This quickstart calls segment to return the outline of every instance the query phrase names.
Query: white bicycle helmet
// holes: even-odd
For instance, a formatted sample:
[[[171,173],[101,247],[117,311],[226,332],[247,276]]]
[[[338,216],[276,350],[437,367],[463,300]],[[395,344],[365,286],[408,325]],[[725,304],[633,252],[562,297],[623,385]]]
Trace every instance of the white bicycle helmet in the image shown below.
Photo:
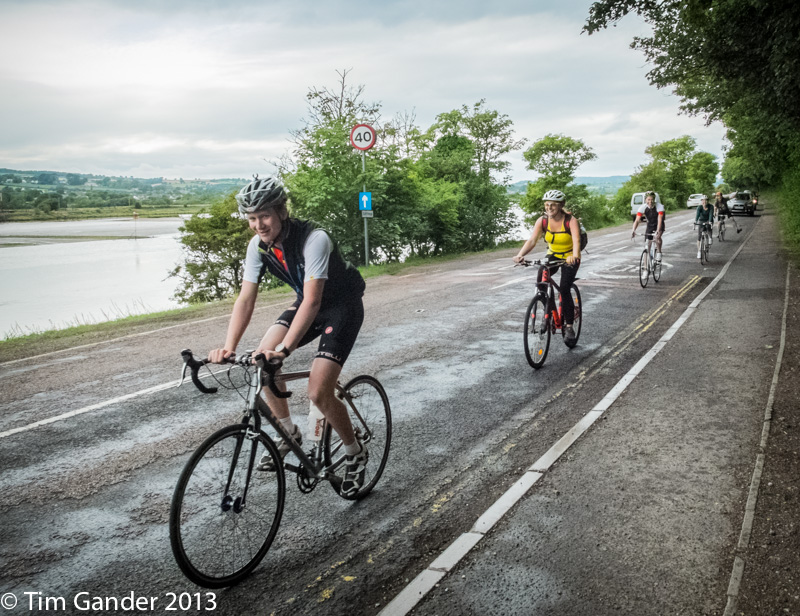
[[[565,194],[558,190],[548,190],[543,197],[543,201],[554,201],[565,202]]]
[[[274,207],[286,201],[287,197],[285,190],[279,180],[270,176],[264,178],[260,178],[256,175],[252,181],[241,189],[235,198],[241,215],[245,216],[252,213],[264,211]]]

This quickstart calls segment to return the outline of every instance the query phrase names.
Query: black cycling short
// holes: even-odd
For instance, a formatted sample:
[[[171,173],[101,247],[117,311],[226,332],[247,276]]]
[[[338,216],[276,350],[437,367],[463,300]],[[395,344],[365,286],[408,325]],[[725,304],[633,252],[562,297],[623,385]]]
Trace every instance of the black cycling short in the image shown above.
[[[646,235],[653,236],[656,232],[658,226],[657,222],[651,225],[649,221],[646,230]],[[662,225],[661,229],[663,235],[666,226],[664,221],[662,221]],[[647,238],[650,239],[652,238]]]
[[[340,365],[344,364],[354,345],[364,318],[363,300],[359,297],[351,301],[338,303],[320,310],[309,329],[299,343],[298,347],[304,346],[320,336],[320,341],[315,358],[324,358],[335,362]],[[292,307],[281,314],[275,323],[290,327],[301,301],[296,300]]]

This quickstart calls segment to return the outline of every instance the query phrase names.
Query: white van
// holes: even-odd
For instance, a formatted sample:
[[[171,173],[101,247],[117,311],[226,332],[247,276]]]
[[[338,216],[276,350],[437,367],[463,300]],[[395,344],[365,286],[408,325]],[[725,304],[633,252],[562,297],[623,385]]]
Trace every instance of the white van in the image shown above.
[[[642,192],[634,193],[631,198],[631,211],[632,219],[635,220],[636,216],[642,204],[644,204],[644,198],[646,193]],[[661,203],[659,194],[655,192],[655,201],[657,205]]]

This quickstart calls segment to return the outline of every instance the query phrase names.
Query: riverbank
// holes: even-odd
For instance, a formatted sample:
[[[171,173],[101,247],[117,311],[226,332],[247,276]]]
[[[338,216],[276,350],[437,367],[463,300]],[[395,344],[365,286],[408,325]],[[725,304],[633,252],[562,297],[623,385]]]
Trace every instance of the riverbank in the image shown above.
[[[222,300],[169,310],[130,316],[94,324],[87,324],[10,337],[0,341],[0,362],[4,362],[88,344],[96,343],[183,323],[189,320],[199,320],[229,315],[235,298]],[[435,267],[440,264],[483,253],[461,253],[427,258],[411,258],[402,263],[391,263],[358,268],[365,279],[386,275],[396,275],[413,270]],[[291,296],[292,292],[287,286],[260,292],[257,306],[272,303]],[[521,241],[504,243],[491,250],[482,251],[487,254],[523,245]]]
[[[108,218],[133,218],[134,214],[139,218],[167,218],[193,214],[207,210],[211,203],[181,206],[146,207],[136,208],[132,206],[113,206],[98,208],[80,208],[62,209],[46,212],[32,209],[0,210],[0,225],[9,222],[29,222],[90,220]]]

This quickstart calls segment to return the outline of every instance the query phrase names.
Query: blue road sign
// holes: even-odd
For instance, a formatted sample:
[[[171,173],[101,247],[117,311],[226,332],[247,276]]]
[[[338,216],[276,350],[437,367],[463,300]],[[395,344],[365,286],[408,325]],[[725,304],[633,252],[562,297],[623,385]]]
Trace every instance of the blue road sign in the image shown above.
[[[372,209],[371,192],[359,192],[359,210],[363,211],[364,210],[371,211]]]

